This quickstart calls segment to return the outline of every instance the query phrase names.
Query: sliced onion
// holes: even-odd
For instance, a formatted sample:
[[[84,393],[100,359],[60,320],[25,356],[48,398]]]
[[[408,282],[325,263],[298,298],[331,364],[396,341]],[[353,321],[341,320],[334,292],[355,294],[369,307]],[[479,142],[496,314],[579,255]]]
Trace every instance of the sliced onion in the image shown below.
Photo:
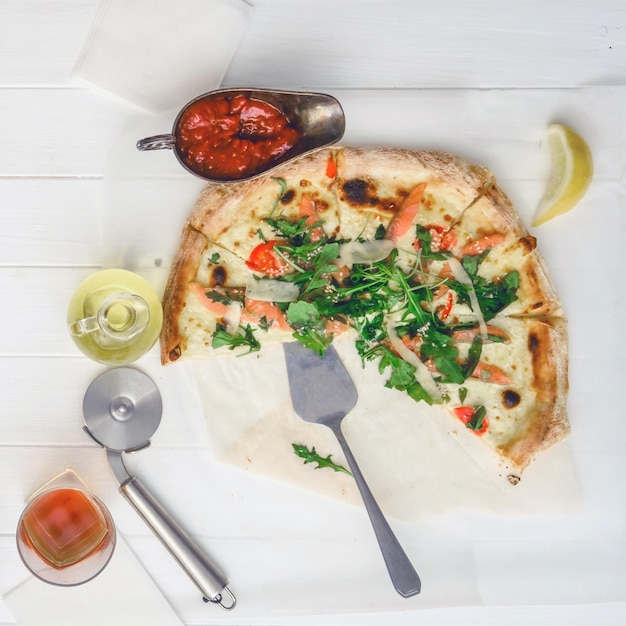
[[[415,377],[417,381],[429,395],[434,400],[441,400],[442,397],[436,382],[426,366],[413,351],[408,348],[402,341],[398,335],[392,322],[388,320],[386,329],[391,345],[401,358],[416,368]]]
[[[246,297],[255,300],[267,302],[291,302],[297,300],[299,293],[299,288],[294,284],[283,280],[267,279],[258,279],[251,278],[246,285]]]
[[[488,339],[488,331],[486,323],[481,311],[477,296],[471,279],[462,264],[455,257],[450,257],[448,260],[452,271],[457,281],[469,288],[468,294],[470,299],[471,308],[476,316],[479,326],[482,339]]]
[[[224,316],[224,323],[226,327],[226,331],[233,336],[237,332],[240,324],[242,313],[242,305],[240,302],[233,300],[228,304],[226,313]]]
[[[390,254],[394,247],[392,240],[373,240],[364,242],[356,241],[352,241],[341,244],[339,248],[339,256],[336,262],[338,266],[346,266],[351,269],[354,264],[370,264],[384,259]]]

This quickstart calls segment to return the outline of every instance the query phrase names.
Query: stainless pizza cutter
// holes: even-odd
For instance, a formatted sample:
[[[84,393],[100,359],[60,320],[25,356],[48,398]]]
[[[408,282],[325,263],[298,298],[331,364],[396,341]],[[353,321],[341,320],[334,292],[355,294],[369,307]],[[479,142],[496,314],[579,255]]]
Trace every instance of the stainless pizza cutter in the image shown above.
[[[143,449],[149,445],[149,440],[160,424],[162,412],[162,401],[157,386],[148,376],[136,369],[127,367],[118,367],[106,371],[93,380],[86,392],[83,400],[84,430],[100,445],[106,449],[108,461],[119,485],[119,490],[135,509],[203,594],[203,601],[212,602],[227,610],[234,608],[237,600],[227,586],[227,578],[137,478],[129,473],[125,465],[123,454]]]

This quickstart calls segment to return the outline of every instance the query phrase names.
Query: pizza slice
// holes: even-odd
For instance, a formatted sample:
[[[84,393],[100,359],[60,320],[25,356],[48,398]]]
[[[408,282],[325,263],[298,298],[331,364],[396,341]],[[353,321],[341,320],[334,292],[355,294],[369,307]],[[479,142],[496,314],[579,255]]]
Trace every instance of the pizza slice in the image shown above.
[[[537,248],[536,239],[528,233],[508,198],[496,184],[492,183],[485,191],[455,222],[448,231],[439,234],[432,233],[436,238],[435,250],[448,253],[462,265],[454,262],[451,268],[457,281],[468,282],[468,273],[484,308],[483,315],[488,319],[501,312],[507,315],[562,315],[561,306],[542,256]],[[452,315],[467,312],[468,298],[466,294],[456,293]],[[485,293],[483,287],[488,283],[499,286],[494,293]],[[457,307],[457,303],[466,305],[465,309]]]
[[[233,350],[239,353],[259,350],[262,343],[291,340],[294,329],[288,324],[280,303],[292,301],[295,287],[280,277],[297,272],[298,258],[288,258],[281,250],[293,240],[301,244],[303,233],[310,239],[308,246],[316,248],[316,242],[333,238],[338,231],[338,216],[333,188],[336,168],[333,151],[322,150],[297,160],[296,164],[282,166],[272,177],[262,177],[232,185],[211,185],[200,196],[185,228],[164,295],[166,322],[161,339],[162,363],[170,363],[183,356],[191,357]],[[307,250],[299,245],[302,255]]]
[[[491,177],[489,172],[458,157],[437,151],[417,151],[382,148],[344,148],[337,151],[337,197],[341,236],[350,239],[373,239],[382,227],[386,232],[392,221],[394,225],[388,237],[401,244],[410,242],[409,228],[412,223],[433,224],[448,228],[468,206],[477,198],[488,183]]]
[[[335,165],[332,151],[321,150],[299,159],[296,163],[288,164],[274,171],[274,176],[262,176],[245,182],[229,185],[211,185],[201,195],[189,219],[188,226],[204,234],[208,240],[231,252],[254,267],[254,261],[262,262],[262,253],[257,258],[250,259],[257,245],[273,241],[275,234],[272,224],[281,220],[296,222],[302,220],[306,225],[319,227],[319,235],[331,236],[337,232],[339,219],[335,201],[334,184]],[[261,271],[273,270],[261,267]],[[280,273],[277,267],[273,273]]]
[[[502,459],[502,470],[511,482],[517,482],[522,472],[536,454],[564,438],[569,432],[566,405],[568,386],[567,358],[568,346],[566,321],[557,317],[535,317],[519,318],[499,316],[488,325],[489,336],[481,341],[480,351],[471,356],[477,338],[481,337],[478,327],[470,327],[454,332],[454,338],[461,363],[472,360],[472,372],[462,383],[446,385],[448,400],[445,405],[458,423],[457,432],[478,437]]]

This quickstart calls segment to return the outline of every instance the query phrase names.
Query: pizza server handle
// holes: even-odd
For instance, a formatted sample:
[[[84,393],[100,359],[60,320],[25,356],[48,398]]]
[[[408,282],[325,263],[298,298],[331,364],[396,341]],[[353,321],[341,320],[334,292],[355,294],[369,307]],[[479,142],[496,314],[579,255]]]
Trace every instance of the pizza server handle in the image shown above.
[[[389,574],[395,589],[402,596],[406,598],[413,596],[421,592],[421,580],[400,543],[396,537],[376,501],[342,432],[339,424],[328,424],[338,439],[361,495],[381,550]]]
[[[202,593],[204,601],[216,603],[225,610],[232,610],[236,604],[236,598],[228,588],[226,576],[208,557],[181,526],[176,522],[137,477],[129,475],[124,465],[121,452],[106,450],[109,462],[120,485],[119,490],[154,533]],[[226,599],[224,593],[228,594]]]

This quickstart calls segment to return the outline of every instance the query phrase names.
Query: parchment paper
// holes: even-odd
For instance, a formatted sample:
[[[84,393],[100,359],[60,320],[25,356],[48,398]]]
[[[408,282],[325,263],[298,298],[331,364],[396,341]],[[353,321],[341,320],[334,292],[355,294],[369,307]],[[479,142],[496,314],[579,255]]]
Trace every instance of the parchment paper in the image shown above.
[[[623,602],[625,585],[624,503],[626,499],[621,472],[624,445],[623,412],[615,409],[615,390],[621,389],[624,366],[623,293],[617,288],[624,275],[624,93],[624,87],[581,89],[495,90],[335,90],[348,117],[345,145],[386,145],[446,149],[491,168],[528,225],[548,179],[549,159],[543,141],[548,122],[567,122],[588,140],[594,155],[596,177],[584,201],[570,213],[534,231],[564,305],[570,330],[570,439],[543,454],[528,468],[516,490],[501,493],[501,485],[488,482],[465,452],[455,449],[454,485],[442,484],[445,475],[431,469],[438,455],[428,447],[426,435],[448,444],[439,423],[418,422],[418,406],[399,392],[385,389],[376,372],[368,373],[341,351],[361,393],[361,401],[345,421],[346,434],[370,485],[428,588],[403,609],[484,603],[489,606]],[[306,467],[291,451],[291,433],[285,436],[283,422],[302,429],[290,406],[283,354],[218,359],[209,370],[193,372],[200,364],[189,363],[151,370],[165,392],[171,381],[171,405],[190,386],[203,397],[205,421],[199,398],[182,412],[178,406],[156,435],[167,447],[185,441],[210,447],[195,467],[188,449],[157,457],[157,465],[172,456],[168,471],[200,472],[208,478],[226,474],[219,513],[228,541],[224,556],[242,594],[241,610],[254,618],[276,615],[276,605],[267,603],[279,590],[285,614],[399,610],[398,598],[390,586],[357,492],[348,477]],[[200,190],[199,180],[182,172],[171,153],[136,153],[133,143],[147,133],[160,132],[172,121],[140,117],[112,149],[105,177],[103,258],[148,276],[158,287],[164,284],[180,230]],[[426,461],[414,476],[412,495],[398,457],[398,445],[410,454],[408,442],[395,440],[388,422],[365,428],[360,425],[376,408],[384,416],[392,405],[399,420],[411,415],[418,449],[408,461],[414,469],[422,458]],[[307,442],[342,463],[340,452],[331,434],[318,427]],[[280,438],[289,473],[278,471],[266,440]],[[591,297],[581,298],[581,285],[611,296],[604,306]],[[351,583],[338,587],[324,577],[330,559],[338,578]],[[362,520],[362,538],[346,541],[350,528]],[[262,420],[272,421],[272,437],[259,436]],[[381,438],[372,445],[358,442],[368,431]],[[444,488],[462,498],[450,504],[439,490]],[[238,385],[243,380],[254,384],[246,395]],[[335,541],[328,541],[336,524],[343,529]],[[580,484],[583,504],[579,512],[576,478]],[[249,562],[263,563],[263,578]],[[256,504],[253,520],[249,516],[250,501]],[[369,469],[374,454],[380,469]],[[308,564],[299,568],[294,554]],[[229,623],[220,615],[214,623]],[[465,474],[481,481],[463,480]]]
[[[403,393],[384,386],[385,378],[371,362],[364,367],[349,337],[334,343],[358,388],[359,402],[343,421],[344,433],[379,504],[387,515],[406,521],[425,519],[463,509],[493,514],[573,513],[579,509],[580,497],[567,446],[562,444],[540,456],[518,485],[512,486],[498,470],[496,457],[467,429],[458,426],[445,409],[415,402]],[[194,366],[199,392],[215,453],[222,460],[244,469],[354,505],[361,505],[361,498],[351,476],[328,468],[316,469],[316,464],[305,464],[293,451],[292,444],[303,444],[347,468],[347,463],[330,429],[301,421],[292,409],[282,346],[272,344],[257,354],[195,360]]]

